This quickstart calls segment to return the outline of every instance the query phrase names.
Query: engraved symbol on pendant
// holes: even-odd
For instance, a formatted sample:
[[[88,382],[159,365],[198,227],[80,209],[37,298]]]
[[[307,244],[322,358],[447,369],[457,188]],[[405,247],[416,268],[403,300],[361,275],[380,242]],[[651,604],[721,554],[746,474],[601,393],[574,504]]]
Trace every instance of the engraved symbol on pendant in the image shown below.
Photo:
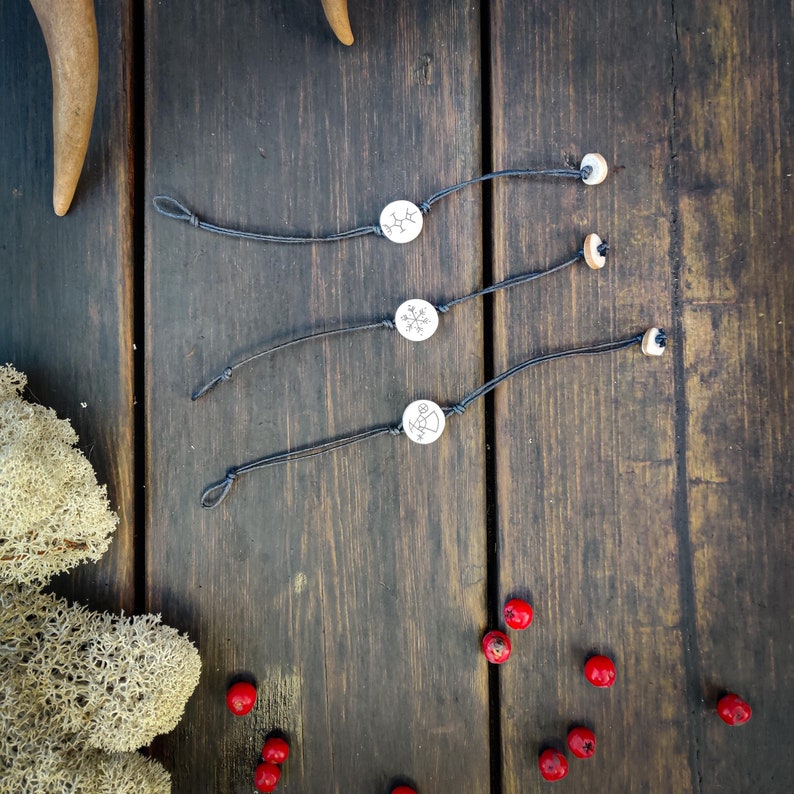
[[[385,237],[394,243],[407,243],[416,238],[422,230],[423,218],[421,210],[414,204],[406,200],[397,200],[387,205],[383,210],[380,216],[379,225]]]
[[[430,444],[439,438],[443,432],[446,419],[443,411],[437,404],[429,400],[421,400],[411,403],[405,410],[403,416],[403,428],[407,436],[416,443],[423,444]]]
[[[430,338],[438,328],[438,313],[433,305],[423,299],[414,299],[405,302],[399,306],[395,314],[394,322],[398,331],[402,336],[411,341],[420,341]]]

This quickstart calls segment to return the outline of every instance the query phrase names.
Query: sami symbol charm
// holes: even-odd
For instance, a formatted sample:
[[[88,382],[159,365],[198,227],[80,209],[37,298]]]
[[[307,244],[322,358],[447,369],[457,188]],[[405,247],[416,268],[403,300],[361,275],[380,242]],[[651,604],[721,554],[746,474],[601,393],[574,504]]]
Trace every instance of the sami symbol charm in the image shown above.
[[[408,200],[398,200],[388,204],[380,214],[379,224],[384,236],[392,242],[402,244],[412,241],[420,234],[423,226],[423,216],[420,208]]]
[[[403,430],[408,438],[412,441],[419,444],[430,444],[437,440],[442,434],[445,427],[446,418],[440,406],[429,400],[417,400],[407,406],[403,414],[402,421]]]
[[[432,304],[422,299],[414,299],[403,302],[396,310],[394,320],[395,326],[401,336],[411,341],[422,341],[430,338],[436,331],[439,323],[438,312]]]

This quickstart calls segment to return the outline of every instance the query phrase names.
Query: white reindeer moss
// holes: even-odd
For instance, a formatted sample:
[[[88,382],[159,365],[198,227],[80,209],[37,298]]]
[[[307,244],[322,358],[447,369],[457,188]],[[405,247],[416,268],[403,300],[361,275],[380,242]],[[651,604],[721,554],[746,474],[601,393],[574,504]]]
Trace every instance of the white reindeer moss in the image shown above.
[[[26,376],[8,365],[0,367],[0,581],[14,581],[31,584],[45,582],[53,576],[87,560],[97,561],[107,549],[118,519],[109,508],[105,487],[98,485],[92,465],[75,446],[78,439],[68,420],[58,419],[53,410],[26,402],[20,397],[26,383]]]
[[[77,438],[68,421],[58,419],[52,410],[27,403],[20,398],[27,379],[8,365],[0,368],[0,794],[168,794],[171,790],[170,774],[160,764],[133,751],[176,726],[200,678],[200,655],[187,637],[162,623],[159,614],[129,618],[94,612],[40,590],[52,576],[87,560],[97,560],[107,548],[118,519],[109,509],[104,487],[98,485],[90,462],[74,447]]]
[[[7,586],[0,588],[0,672],[15,684],[11,696],[50,713],[50,724],[86,746],[113,752],[131,751],[150,743],[155,736],[171,731],[179,722],[187,700],[197,685],[200,672],[200,658],[192,642],[172,628],[161,624],[160,616],[149,615],[127,618],[91,612],[56,596],[33,591],[22,594],[17,587]]]

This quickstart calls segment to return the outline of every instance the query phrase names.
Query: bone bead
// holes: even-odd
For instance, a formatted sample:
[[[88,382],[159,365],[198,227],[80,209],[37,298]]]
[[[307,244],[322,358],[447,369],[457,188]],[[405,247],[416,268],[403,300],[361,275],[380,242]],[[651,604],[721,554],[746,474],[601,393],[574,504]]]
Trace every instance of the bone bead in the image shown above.
[[[605,265],[606,259],[605,255],[599,252],[599,247],[602,243],[601,237],[594,233],[590,233],[585,237],[583,248],[585,261],[591,269],[600,269]]]
[[[608,173],[608,168],[606,160],[601,154],[595,153],[588,153],[583,158],[580,165],[580,170],[588,167],[592,169],[590,175],[582,180],[586,185],[598,185],[604,181]]]
[[[641,347],[643,354],[647,356],[662,356],[666,347],[666,333],[661,329],[654,327],[648,329],[645,333],[642,340]]]

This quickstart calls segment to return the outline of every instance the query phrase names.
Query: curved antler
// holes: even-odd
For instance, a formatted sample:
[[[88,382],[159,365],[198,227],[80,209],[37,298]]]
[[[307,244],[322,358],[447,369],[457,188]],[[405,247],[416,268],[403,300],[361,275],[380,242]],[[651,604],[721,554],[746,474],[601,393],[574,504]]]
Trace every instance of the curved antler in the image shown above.
[[[93,0],[30,0],[44,35],[52,69],[53,99],[54,175],[53,190],[53,203],[55,214],[63,216],[69,209],[83,165],[88,145],[96,100],[98,80],[98,39]]]
[[[344,45],[352,45],[354,39],[349,20],[347,5],[347,0],[321,0],[324,11],[330,26],[337,37]]]

